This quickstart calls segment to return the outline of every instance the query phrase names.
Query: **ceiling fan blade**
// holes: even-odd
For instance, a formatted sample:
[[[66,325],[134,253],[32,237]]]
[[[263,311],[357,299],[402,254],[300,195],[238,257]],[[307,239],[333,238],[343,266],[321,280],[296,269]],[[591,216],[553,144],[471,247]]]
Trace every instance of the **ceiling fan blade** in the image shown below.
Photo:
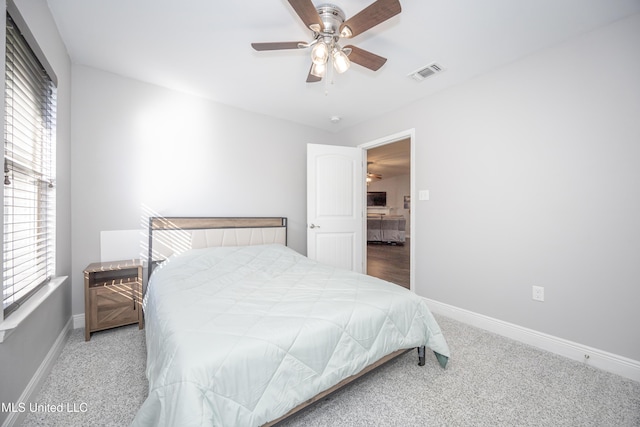
[[[373,3],[343,23],[340,28],[341,37],[354,37],[387,20],[401,12],[401,6],[398,0],[378,0]]]
[[[301,19],[305,25],[313,31],[319,32],[323,28],[323,24],[321,19],[314,5],[311,0],[288,0],[288,1],[294,10]]]
[[[376,71],[380,68],[386,63],[387,59],[365,50],[352,45],[347,45],[344,49],[351,48],[351,52],[348,56],[350,61],[371,70]]]
[[[320,82],[322,79],[322,78],[312,74],[311,71],[313,67],[313,65],[312,65],[309,71],[306,81],[308,83]]]
[[[255,43],[251,43],[251,46],[257,51],[279,50],[290,49],[297,49],[301,48],[299,44],[308,44],[303,41],[297,42],[277,42]]]

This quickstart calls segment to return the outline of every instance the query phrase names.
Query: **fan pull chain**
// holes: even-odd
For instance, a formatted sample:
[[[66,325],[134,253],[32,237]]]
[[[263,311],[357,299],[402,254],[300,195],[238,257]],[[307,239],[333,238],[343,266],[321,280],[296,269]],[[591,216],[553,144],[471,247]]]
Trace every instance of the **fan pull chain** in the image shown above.
[[[326,72],[325,78],[324,81],[324,95],[328,97],[329,89],[329,85],[331,85],[334,83],[333,80],[334,73],[333,66],[333,59],[330,55],[327,61]]]

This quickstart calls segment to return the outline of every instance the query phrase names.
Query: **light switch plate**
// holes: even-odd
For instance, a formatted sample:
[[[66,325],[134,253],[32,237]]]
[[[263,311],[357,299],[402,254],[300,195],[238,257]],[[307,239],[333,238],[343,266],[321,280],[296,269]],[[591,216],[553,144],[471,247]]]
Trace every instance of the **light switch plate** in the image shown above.
[[[429,200],[429,190],[420,190],[418,196],[419,200]]]

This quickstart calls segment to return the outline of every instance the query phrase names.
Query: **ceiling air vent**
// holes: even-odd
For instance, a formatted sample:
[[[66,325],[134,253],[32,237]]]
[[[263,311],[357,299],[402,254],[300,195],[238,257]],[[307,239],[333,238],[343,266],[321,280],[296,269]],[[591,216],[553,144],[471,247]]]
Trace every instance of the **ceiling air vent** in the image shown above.
[[[409,74],[409,78],[410,77],[417,81],[421,81],[425,79],[443,71],[445,69],[437,63],[433,63],[417,70]]]

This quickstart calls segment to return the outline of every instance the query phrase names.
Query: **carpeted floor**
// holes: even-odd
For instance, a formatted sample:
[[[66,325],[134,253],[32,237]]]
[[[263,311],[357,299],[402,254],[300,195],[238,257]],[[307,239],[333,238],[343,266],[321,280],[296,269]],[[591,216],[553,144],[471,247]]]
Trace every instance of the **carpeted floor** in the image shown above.
[[[428,426],[640,426],[640,383],[593,368],[469,326],[441,316],[436,316],[452,350],[452,357],[446,370],[440,368],[434,357],[428,359],[425,367],[417,367],[417,353],[410,352],[286,421],[280,423],[280,427],[309,426],[392,426],[405,425]],[[76,412],[28,412],[23,426],[127,426],[146,397],[147,387],[144,371],[146,356],[143,332],[132,326],[96,333],[88,343],[84,341],[83,330],[74,330],[53,370],[33,404],[46,405],[70,405]]]

